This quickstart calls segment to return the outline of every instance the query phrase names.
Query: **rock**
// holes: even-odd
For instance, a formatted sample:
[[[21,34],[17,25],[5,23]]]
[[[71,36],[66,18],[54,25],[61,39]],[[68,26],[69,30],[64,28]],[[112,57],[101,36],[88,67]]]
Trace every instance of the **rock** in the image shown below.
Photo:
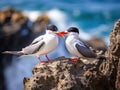
[[[38,17],[36,20],[36,22],[35,20],[32,26],[32,29],[33,33],[39,33],[43,31],[41,30],[45,30],[45,26],[50,23],[50,18],[47,16],[49,15],[43,14],[39,16]]]
[[[117,90],[120,90],[120,58],[119,61],[117,70],[119,70],[117,72],[116,83],[115,82]]]
[[[45,65],[39,65],[39,64],[35,66],[32,72],[33,74],[32,78],[24,78],[24,90],[70,90],[72,88],[76,88],[73,90],[76,90],[81,87],[76,83],[78,83],[77,79],[81,73],[80,73],[82,69],[81,65],[79,64],[81,63],[76,63],[76,64],[71,62],[68,60],[59,60],[55,61],[51,63],[49,63]]]
[[[69,61],[69,58],[62,57],[62,59],[59,58],[51,62],[44,65],[39,64],[34,67],[32,72],[33,74],[31,78],[24,78],[23,82],[24,86],[24,90],[120,90],[120,50],[120,41],[119,43],[120,37],[120,28],[119,30],[120,25],[120,21],[119,19],[116,23],[114,28],[111,33],[110,40],[110,44],[107,50],[104,55],[106,56],[106,59],[94,59],[92,60],[97,62],[91,63],[85,63],[81,61],[74,63]]]
[[[0,16],[0,22],[1,20],[2,24],[10,23],[10,20],[13,13],[16,12],[14,8],[12,7],[8,7],[8,8],[2,11],[0,11],[2,16],[1,18]]]
[[[5,17],[6,19],[4,12],[2,11],[0,11],[0,22],[1,26],[5,21]]]
[[[17,11],[13,13],[10,18],[11,18],[9,23],[3,25],[3,27],[2,27],[2,31],[4,33],[5,36],[8,36],[14,34],[20,31],[21,29],[23,29],[23,26],[24,28],[27,27],[28,18],[27,17],[23,15],[23,13],[19,11]],[[26,25],[26,26],[25,25]],[[25,26],[25,27],[24,27]]]
[[[107,47],[104,41],[105,40],[100,39],[102,38],[96,37],[95,37],[91,38],[91,39],[87,41],[87,44],[94,49],[98,51],[103,51],[103,54],[107,49]]]
[[[120,22],[119,24],[120,20],[119,20],[115,23],[114,28],[111,33],[110,38],[110,44],[106,53],[106,57],[108,57],[108,59],[104,62],[102,63],[100,69],[103,74],[108,78],[109,82],[111,85],[113,89],[114,90],[120,90],[120,88],[117,87],[120,85],[115,85],[119,80],[116,78],[119,77],[119,66],[118,65],[120,61],[119,62],[120,58],[120,44],[118,43],[119,39],[120,32],[119,34],[120,30],[119,28],[120,26]]]
[[[28,20],[28,16],[27,18],[22,12],[18,11],[14,13],[11,18],[11,22],[15,24],[16,23],[20,23],[18,24],[23,25],[26,20]]]

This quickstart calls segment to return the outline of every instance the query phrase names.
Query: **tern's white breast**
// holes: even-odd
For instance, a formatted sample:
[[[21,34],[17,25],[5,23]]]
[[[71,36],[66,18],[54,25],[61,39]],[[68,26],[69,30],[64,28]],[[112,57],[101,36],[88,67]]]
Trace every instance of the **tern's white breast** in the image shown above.
[[[58,43],[58,37],[57,36],[53,34],[54,35],[50,34],[49,34],[45,35],[45,36],[43,40],[45,42],[45,46],[44,44],[43,47],[38,51],[37,55],[43,55],[47,54],[52,51],[57,47]]]

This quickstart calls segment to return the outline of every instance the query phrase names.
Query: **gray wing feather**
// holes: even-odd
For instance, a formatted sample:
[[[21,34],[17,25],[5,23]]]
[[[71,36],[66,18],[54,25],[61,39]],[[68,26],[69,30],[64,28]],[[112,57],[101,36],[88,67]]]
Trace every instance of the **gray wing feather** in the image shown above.
[[[46,42],[40,41],[42,42],[38,42],[30,45],[22,49],[23,53],[28,55],[29,54],[34,54],[35,53],[42,48],[45,43]]]
[[[87,48],[89,48],[89,45],[85,42],[79,38],[76,39],[80,41],[78,42],[82,42],[86,47]]]
[[[92,58],[96,58],[97,57],[96,53],[95,53],[89,48],[85,46],[81,45],[77,43],[76,45],[75,43],[75,46],[77,49],[79,53],[80,53],[85,57]]]
[[[43,40],[43,36],[45,35],[41,36],[33,40],[34,41],[30,44],[34,44],[42,40]]]

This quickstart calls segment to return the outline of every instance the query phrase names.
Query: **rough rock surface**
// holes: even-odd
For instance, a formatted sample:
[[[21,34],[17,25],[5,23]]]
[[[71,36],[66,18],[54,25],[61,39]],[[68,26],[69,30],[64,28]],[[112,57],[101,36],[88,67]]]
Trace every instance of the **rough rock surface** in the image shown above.
[[[118,64],[118,68],[116,69],[118,69],[117,73],[116,82],[116,86],[117,90],[120,90],[120,62]],[[120,61],[120,59],[118,60]]]
[[[24,78],[23,82],[24,86],[24,90],[120,90],[120,20],[118,20],[115,25],[114,28],[111,33],[110,38],[110,44],[105,54],[106,58],[107,59],[92,60],[96,62],[89,63],[85,63],[82,61],[80,61],[76,63],[69,61],[69,58],[64,58],[66,57],[59,58],[50,63],[44,64],[46,65],[41,65],[39,64],[34,67],[32,72],[33,74],[34,75],[30,78]]]

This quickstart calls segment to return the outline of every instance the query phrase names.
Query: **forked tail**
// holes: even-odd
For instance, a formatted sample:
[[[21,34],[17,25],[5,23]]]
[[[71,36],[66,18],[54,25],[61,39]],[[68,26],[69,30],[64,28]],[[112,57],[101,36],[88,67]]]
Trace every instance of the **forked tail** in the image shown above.
[[[9,54],[20,55],[24,55],[24,53],[20,51],[6,51],[1,53],[5,54]]]

